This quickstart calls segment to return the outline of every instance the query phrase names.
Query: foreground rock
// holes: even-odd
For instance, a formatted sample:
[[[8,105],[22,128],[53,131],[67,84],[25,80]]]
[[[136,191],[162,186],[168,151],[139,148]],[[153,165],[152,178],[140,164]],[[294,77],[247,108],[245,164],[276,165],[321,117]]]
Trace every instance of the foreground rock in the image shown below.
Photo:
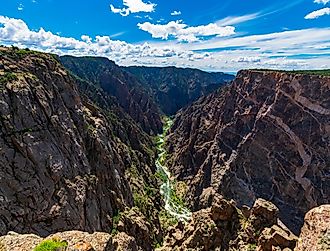
[[[180,223],[171,229],[165,239],[164,247],[160,250],[237,250],[261,250],[265,251],[280,250],[293,250],[297,241],[297,237],[293,234],[283,225],[279,226],[278,213],[278,208],[270,202],[260,199],[255,202],[254,206],[250,209],[249,217],[247,219],[233,202],[229,202],[219,197],[213,199],[212,206],[193,213],[191,221],[186,225]]]
[[[229,202],[218,196],[212,198],[211,207],[204,208],[194,213],[190,222],[186,225],[179,223],[170,229],[165,239],[163,247],[156,249],[160,251],[174,250],[179,251],[189,250],[194,251],[220,250],[245,251],[326,251],[330,249],[330,205],[324,205],[310,210],[305,217],[305,223],[299,239],[278,220],[278,208],[271,203],[262,199],[258,199],[252,208],[245,208],[248,217],[242,214],[233,201]],[[98,232],[92,234],[78,231],[70,231],[57,233],[44,238],[31,234],[19,234],[11,232],[4,236],[0,237],[0,251],[30,251],[45,240],[55,240],[67,243],[67,251],[135,251],[154,250],[146,244],[147,226],[140,220],[144,217],[132,210],[126,216],[122,217],[119,223],[118,229],[126,231],[130,233],[119,232],[114,235]]]
[[[295,248],[297,241],[297,237],[288,230],[289,229],[284,228],[284,229],[276,225],[273,225],[273,226],[269,228],[265,228],[262,232],[258,240],[258,250],[262,251],[283,250],[292,250]]]
[[[124,212],[121,217],[117,227],[118,231],[127,233],[128,235],[133,236],[135,237],[136,241],[136,245],[143,249],[142,250],[146,251],[150,251],[154,248],[152,248],[153,232],[153,226],[147,220],[136,208],[132,208],[131,210],[127,211]],[[158,230],[154,230],[155,233]],[[133,244],[129,244],[133,246],[135,245]],[[131,240],[130,243],[132,242]]]
[[[1,236],[0,239],[0,250],[3,251],[15,250],[20,251],[30,251],[34,249],[42,240],[42,238],[36,235],[32,234],[19,234],[14,232],[10,232],[5,236]]]
[[[0,238],[0,245],[2,244],[4,251],[9,251],[13,250],[18,251],[30,251],[32,250],[45,240],[55,240],[60,241],[67,242],[67,251],[111,251],[115,249],[112,243],[112,238],[110,234],[98,232],[91,234],[85,232],[75,231],[68,231],[66,232],[58,233],[51,235],[44,239],[36,235],[23,234],[23,235],[13,232],[7,233],[9,234]]]
[[[302,226],[305,213],[312,208],[322,204],[330,203],[330,184],[328,175],[330,170],[330,77],[270,71],[240,71],[232,84],[215,93],[201,99],[178,114],[168,138],[169,166],[172,172],[181,180],[185,180],[189,187],[187,196],[187,200],[195,211],[197,209],[204,189],[211,187],[218,193],[229,199],[234,199],[240,208],[244,205],[251,207],[256,199],[260,197],[270,200],[280,209],[280,218],[289,228],[297,234]]]
[[[330,250],[330,205],[324,205],[313,209],[308,212],[305,217],[305,222],[300,235],[299,240],[297,247],[294,251],[303,251],[307,250],[312,251],[323,251]]]
[[[122,232],[120,233],[119,233],[114,237],[113,242],[114,249],[119,251],[123,250],[128,251],[138,251],[142,249],[140,248],[139,248],[134,237],[130,236],[123,232]]]

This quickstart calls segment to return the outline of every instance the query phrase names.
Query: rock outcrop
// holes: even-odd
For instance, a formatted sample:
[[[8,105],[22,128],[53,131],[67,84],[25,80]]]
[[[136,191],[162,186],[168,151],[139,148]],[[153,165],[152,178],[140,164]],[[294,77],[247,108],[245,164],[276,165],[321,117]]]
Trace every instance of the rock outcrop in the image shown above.
[[[115,250],[122,251],[122,250],[129,251],[138,251],[142,250],[140,249],[139,248],[134,237],[130,236],[123,232],[120,232],[114,237],[113,241],[113,245],[115,249]]]
[[[126,233],[130,236],[135,237],[136,241],[136,245],[140,248],[145,251],[149,251],[153,250],[152,243],[153,245],[153,239],[157,239],[152,237],[154,231],[155,233],[157,230],[153,231],[153,226],[147,220],[136,208],[132,208],[132,209],[123,213],[121,217],[117,227],[118,231]]]
[[[300,234],[298,244],[295,251],[303,251],[307,250],[312,251],[323,251],[330,250],[330,205],[323,205],[319,207],[314,208],[307,213],[305,217],[305,222]]]
[[[49,240],[65,242],[67,244],[66,251],[110,251],[121,250],[119,249],[115,249],[115,245],[113,243],[112,238],[110,234],[101,232],[97,232],[90,234],[85,232],[77,231],[69,231],[65,232],[60,232],[49,236],[45,238],[42,238],[36,235],[28,234],[20,234],[13,232],[9,232],[7,235],[0,237],[0,243],[5,251],[13,250],[14,251],[29,251],[33,250],[45,240]]]
[[[210,73],[196,69],[169,67],[153,67],[134,66],[123,68],[127,71],[136,76],[144,87],[150,90],[159,106],[164,113],[170,115],[174,115],[179,110],[195,101],[202,96],[206,95],[224,85],[228,82],[234,79],[233,75],[218,72]]]
[[[229,202],[218,196],[215,196],[211,207],[201,209],[193,213],[191,221],[186,225],[179,223],[174,228],[170,229],[168,235],[166,236],[164,245],[161,250],[238,250],[258,250],[262,251],[283,250],[293,250],[298,238],[283,226],[280,226],[278,216],[278,208],[271,203],[262,199],[258,199],[253,207],[249,209],[250,213],[249,217],[245,217],[240,210],[236,207],[234,202]]]
[[[324,205],[310,210],[305,217],[305,223],[299,239],[286,228],[278,219],[278,208],[269,202],[259,198],[251,208],[247,208],[250,216],[247,217],[236,207],[234,201],[228,202],[216,194],[211,201],[212,206],[201,209],[193,213],[192,219],[186,225],[179,223],[170,229],[162,247],[157,249],[158,251],[177,250],[204,250],[263,251],[303,251],[329,251],[330,243],[329,233],[330,229],[330,205]],[[20,234],[12,232],[0,237],[0,251],[30,251],[46,240],[53,240],[67,243],[66,251],[138,251],[151,250],[144,238],[142,233],[147,231],[144,223],[136,219],[137,213],[133,210],[120,220],[121,229],[129,232],[142,231],[136,238],[124,232],[119,232],[114,235],[102,232],[89,233],[78,231],[70,231],[55,233],[44,238],[33,234]],[[133,221],[129,218],[135,214]],[[132,225],[126,221],[136,222]],[[144,216],[138,216],[140,220]]]
[[[280,209],[280,218],[289,228],[297,234],[302,226],[305,213],[310,209],[318,205],[330,202],[330,126],[330,77],[271,71],[240,71],[233,83],[210,95],[201,99],[177,115],[173,126],[167,140],[168,144],[168,151],[170,158],[168,162],[171,170],[179,180],[185,180],[188,184],[187,200],[193,209],[198,209],[203,190],[210,187],[226,198],[235,200],[239,206],[252,206],[258,196],[271,201]]]
[[[0,208],[0,234],[4,236],[9,230],[21,233],[33,233],[44,236],[57,232],[75,229],[89,232],[102,231],[111,233],[114,227],[114,216],[136,204],[135,198],[147,186],[152,188],[156,186],[154,161],[155,155],[151,138],[134,125],[131,119],[127,120],[128,127],[120,126],[128,116],[115,106],[113,111],[109,105],[106,110],[99,109],[87,96],[81,97],[75,80],[52,55],[13,48],[0,48]],[[160,200],[159,196],[155,195],[148,199],[149,211],[156,212],[155,207]],[[151,221],[157,218],[150,216]]]

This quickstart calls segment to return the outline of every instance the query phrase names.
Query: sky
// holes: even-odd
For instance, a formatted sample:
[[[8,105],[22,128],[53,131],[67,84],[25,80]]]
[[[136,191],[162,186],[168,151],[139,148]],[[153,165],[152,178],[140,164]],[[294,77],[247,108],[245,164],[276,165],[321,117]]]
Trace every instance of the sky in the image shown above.
[[[310,69],[330,69],[330,0],[206,0],[200,1],[190,0],[66,0],[0,0],[0,45],[11,45],[64,55],[107,57],[120,65],[171,66],[196,68],[208,71],[236,72],[241,69],[254,68],[266,68],[291,70]]]

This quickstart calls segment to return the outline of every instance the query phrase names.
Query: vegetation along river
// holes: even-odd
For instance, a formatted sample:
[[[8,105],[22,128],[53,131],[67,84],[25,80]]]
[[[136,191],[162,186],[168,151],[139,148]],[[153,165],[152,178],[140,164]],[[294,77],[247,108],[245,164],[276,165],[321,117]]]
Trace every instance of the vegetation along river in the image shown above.
[[[170,173],[165,163],[167,153],[165,147],[165,137],[168,131],[172,127],[173,121],[169,118],[164,118],[165,123],[163,133],[157,137],[157,143],[158,157],[156,161],[156,165],[162,181],[163,182],[160,188],[160,192],[162,196],[165,203],[165,210],[172,216],[176,218],[180,221],[184,221],[184,222],[188,221],[191,216],[190,210],[182,203],[178,200],[174,186],[175,182]]]

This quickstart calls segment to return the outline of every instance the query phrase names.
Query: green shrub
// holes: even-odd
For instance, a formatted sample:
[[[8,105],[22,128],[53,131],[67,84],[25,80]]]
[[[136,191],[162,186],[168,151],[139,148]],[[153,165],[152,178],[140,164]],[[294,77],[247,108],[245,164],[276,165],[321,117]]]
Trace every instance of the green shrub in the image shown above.
[[[68,244],[66,241],[52,240],[44,240],[36,247],[35,247],[33,251],[50,251],[65,250]]]
[[[247,251],[255,251],[257,247],[256,244],[248,244],[247,249]]]
[[[18,80],[18,78],[15,73],[10,72],[6,72],[3,76],[0,77],[0,83],[3,84],[14,81]]]
[[[141,194],[137,192],[133,192],[133,195],[134,205],[140,209],[140,210],[145,216],[148,215],[149,205],[148,196],[143,194]]]
[[[282,70],[264,69],[254,69],[252,70],[258,71],[265,72],[263,71],[278,72],[290,73],[297,74],[315,75],[324,76],[330,76],[330,69],[320,70],[296,70],[288,71]]]
[[[170,228],[168,227],[174,226],[178,223],[178,219],[169,214],[165,209],[164,209],[160,211],[159,216],[159,220],[163,231],[168,232],[166,231]]]
[[[113,216],[112,223],[112,229],[111,233],[114,235],[116,235],[118,233],[118,229],[117,229],[121,216],[121,212],[118,210],[116,214]]]
[[[151,198],[153,198],[155,195],[156,197],[157,191],[158,190],[148,185],[145,185],[144,188],[144,190],[147,196]]]
[[[39,52],[28,49],[30,48],[21,49],[17,47],[13,46],[12,47],[12,52],[10,52],[10,54],[11,56],[16,58],[17,59],[21,59],[28,55],[35,54],[40,54]]]

